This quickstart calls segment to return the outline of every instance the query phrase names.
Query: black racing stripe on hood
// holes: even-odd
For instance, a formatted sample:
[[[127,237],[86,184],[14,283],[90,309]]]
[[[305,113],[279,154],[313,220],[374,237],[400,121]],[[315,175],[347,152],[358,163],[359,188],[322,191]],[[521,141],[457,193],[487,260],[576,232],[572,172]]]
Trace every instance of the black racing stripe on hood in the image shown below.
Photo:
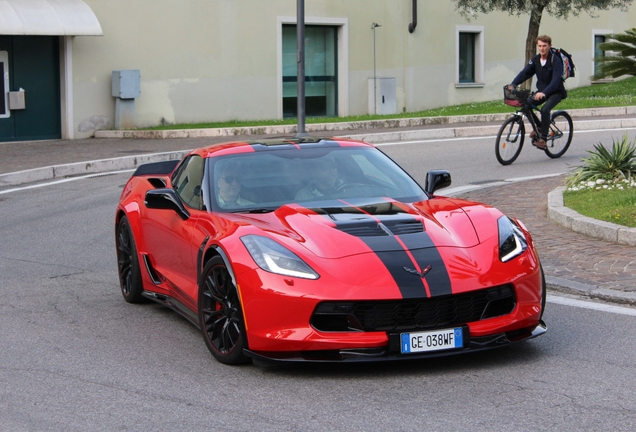
[[[401,236],[400,238],[406,247],[410,250],[413,257],[421,269],[425,269],[430,265],[431,269],[425,276],[432,297],[452,294],[451,282],[447,269],[439,251],[427,233],[423,233],[417,236],[413,235]],[[425,241],[422,237],[426,237]]]
[[[411,250],[411,254],[422,270],[430,266],[430,271],[424,276],[428,285],[431,297],[453,294],[452,293],[450,278],[441,256],[436,248],[429,248],[425,249]]]
[[[359,237],[369,248],[375,252],[377,257],[380,259],[395,281],[401,293],[403,298],[422,298],[427,297],[425,286],[420,276],[409,272],[405,268],[413,268],[414,264],[406,252],[395,237]]]
[[[385,227],[385,235],[355,235],[369,247],[383,263],[399,288],[403,298],[422,298],[428,296],[424,280],[428,286],[431,296],[438,296],[452,294],[450,278],[441,256],[429,234],[424,231],[401,235],[390,235],[390,230]],[[388,214],[371,214],[362,210],[367,208],[349,206],[335,207],[325,206],[320,208],[312,208],[315,212],[329,218],[331,222],[336,223],[336,228],[353,235],[359,233],[371,232],[373,226],[385,222],[389,225],[393,223],[409,223],[410,215],[400,212],[396,215],[393,210]],[[343,229],[345,226],[357,226],[359,229]],[[418,274],[418,268],[425,274]],[[352,216],[343,218],[343,214]],[[413,217],[413,221],[421,222]]]
[[[420,234],[407,235],[396,237],[391,236],[381,237],[360,237],[376,254],[383,262],[399,287],[404,298],[415,298],[425,296],[426,292],[421,277],[425,278],[431,297],[452,294],[451,283],[445,264],[438,250],[434,245],[432,240],[427,233],[418,233]],[[414,273],[419,266],[420,272],[430,266],[430,270],[422,276]],[[410,252],[412,258],[407,254],[406,249]]]

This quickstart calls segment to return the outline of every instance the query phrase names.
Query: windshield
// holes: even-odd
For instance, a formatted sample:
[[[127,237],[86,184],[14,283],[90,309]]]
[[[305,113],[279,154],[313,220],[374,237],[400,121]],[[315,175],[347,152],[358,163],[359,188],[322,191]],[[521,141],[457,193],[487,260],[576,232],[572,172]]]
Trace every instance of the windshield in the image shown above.
[[[280,148],[270,147],[263,151],[231,155],[208,159],[208,164],[211,196],[209,201],[217,211],[263,211],[274,210],[285,204],[337,200],[382,199],[389,198],[403,202],[413,202],[428,199],[419,185],[383,153],[372,147],[334,147],[304,148],[281,146]]]

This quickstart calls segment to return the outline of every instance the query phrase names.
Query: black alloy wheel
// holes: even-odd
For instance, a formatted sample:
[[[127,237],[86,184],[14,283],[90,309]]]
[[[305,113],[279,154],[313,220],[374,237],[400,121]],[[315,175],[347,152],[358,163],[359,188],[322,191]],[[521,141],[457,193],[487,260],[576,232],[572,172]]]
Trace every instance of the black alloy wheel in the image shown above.
[[[216,360],[224,364],[233,365],[243,364],[249,362],[249,358],[244,355],[243,349],[247,347],[244,323],[238,293],[229,271],[221,257],[217,256],[212,258],[204,268],[199,286],[199,294],[198,305],[200,325],[206,345]]]
[[[148,302],[146,298],[142,296],[143,291],[143,287],[138,255],[134,238],[128,218],[124,215],[117,225],[116,236],[116,241],[119,277],[122,294],[125,300],[130,303],[143,303]]]

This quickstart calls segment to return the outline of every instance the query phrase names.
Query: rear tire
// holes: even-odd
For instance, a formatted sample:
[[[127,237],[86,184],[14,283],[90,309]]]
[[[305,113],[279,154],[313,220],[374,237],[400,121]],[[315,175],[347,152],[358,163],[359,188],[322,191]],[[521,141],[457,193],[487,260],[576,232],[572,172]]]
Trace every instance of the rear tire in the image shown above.
[[[551,158],[559,158],[568,150],[573,136],[573,123],[569,114],[564,111],[558,111],[560,112],[553,113],[551,118],[550,133],[547,143],[547,148],[543,151]]]
[[[142,296],[143,290],[143,285],[139,262],[138,254],[131,226],[127,217],[123,216],[118,223],[116,233],[116,243],[118,263],[118,269],[121,291],[126,302],[133,303],[144,303],[149,300]]]
[[[506,120],[499,130],[496,141],[496,157],[500,164],[504,165],[508,165],[514,162],[520,154],[525,138],[525,126],[522,117],[516,115]]]

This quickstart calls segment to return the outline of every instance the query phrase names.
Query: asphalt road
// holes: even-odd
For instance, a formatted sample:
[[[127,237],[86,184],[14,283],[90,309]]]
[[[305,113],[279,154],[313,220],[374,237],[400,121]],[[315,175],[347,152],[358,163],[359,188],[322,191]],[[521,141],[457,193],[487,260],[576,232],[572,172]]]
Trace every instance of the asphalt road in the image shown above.
[[[628,336],[636,331],[635,309],[600,306],[601,311],[584,308],[572,298],[551,297],[545,316],[550,331],[539,339],[499,350],[435,360],[359,365],[302,365],[272,368],[223,366],[213,360],[197,330],[183,318],[156,305],[129,305],[122,300],[117,279],[113,221],[115,204],[129,173],[75,180],[0,194],[0,274],[1,278],[0,323],[0,415],[3,430],[233,430],[472,430],[634,430],[636,415],[634,360],[636,341]],[[423,182],[426,169],[447,167],[454,175],[454,188],[487,181],[566,171],[568,161],[575,163],[600,137],[582,133],[564,160],[554,161],[532,147],[525,148],[519,160],[509,167],[501,167],[494,158],[492,139],[394,145],[381,147]]]

